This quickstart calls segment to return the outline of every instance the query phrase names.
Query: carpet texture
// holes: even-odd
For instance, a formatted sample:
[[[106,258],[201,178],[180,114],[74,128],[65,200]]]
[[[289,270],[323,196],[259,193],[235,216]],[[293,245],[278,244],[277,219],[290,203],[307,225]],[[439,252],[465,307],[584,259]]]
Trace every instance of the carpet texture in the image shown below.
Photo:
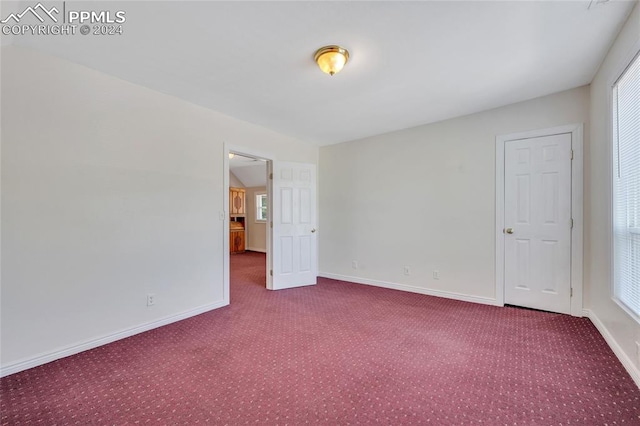
[[[49,425],[86,424],[250,424],[283,425],[320,424],[549,425],[640,425],[640,392],[589,320],[516,308],[499,308],[323,279],[316,286],[275,292],[265,291],[265,257],[261,254],[232,255],[231,305],[227,307],[0,379],[0,418],[3,425],[40,424]]]

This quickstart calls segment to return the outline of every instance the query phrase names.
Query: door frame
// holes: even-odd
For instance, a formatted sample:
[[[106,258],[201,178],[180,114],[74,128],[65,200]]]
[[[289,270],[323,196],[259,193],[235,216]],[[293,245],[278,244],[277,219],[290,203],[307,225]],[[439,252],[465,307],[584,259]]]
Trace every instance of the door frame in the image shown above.
[[[496,136],[496,155],[495,178],[496,185],[495,208],[495,274],[496,278],[495,289],[496,303],[504,307],[504,293],[505,289],[504,276],[504,261],[505,247],[503,230],[505,226],[504,220],[505,184],[505,146],[508,141],[527,139],[570,133],[573,158],[571,165],[571,202],[573,225],[571,236],[571,286],[572,290],[571,305],[571,315],[579,317],[584,316],[583,309],[583,127],[583,123],[577,123],[562,126]]]
[[[229,189],[230,185],[229,152],[246,157],[266,160],[267,166],[267,176],[271,173],[272,165],[272,161],[276,160],[275,156],[268,152],[264,152],[253,149],[232,144],[225,142],[223,145],[223,202],[224,211],[221,211],[220,218],[223,222],[223,299],[228,305],[230,302],[230,271],[229,222],[230,212],[228,211],[229,205]],[[268,272],[272,267],[271,231],[267,227],[266,238],[266,263],[265,267],[266,277],[266,289],[272,289],[272,278]],[[272,185],[272,180],[267,178],[266,186],[267,190],[268,205],[267,209],[269,218],[271,217],[273,205],[271,201]]]

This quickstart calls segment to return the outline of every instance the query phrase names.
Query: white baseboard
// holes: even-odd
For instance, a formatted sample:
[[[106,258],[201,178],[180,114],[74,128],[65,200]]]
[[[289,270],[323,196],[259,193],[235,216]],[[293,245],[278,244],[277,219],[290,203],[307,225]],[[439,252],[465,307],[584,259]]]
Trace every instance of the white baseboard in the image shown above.
[[[458,293],[436,290],[396,283],[342,275],[323,272],[320,272],[318,276],[326,278],[380,287],[404,291],[421,294],[457,300],[496,306],[503,306],[496,299],[474,296]]]
[[[229,304],[228,300],[203,306],[184,312],[131,328],[90,340],[48,353],[24,360],[18,361],[5,366],[0,367],[0,377],[2,377],[35,367],[69,356],[113,342],[122,339],[172,323],[216,309],[225,306]]]
[[[266,249],[260,248],[247,247],[246,250],[248,251],[252,251],[257,252],[266,253]]]
[[[594,312],[586,308],[583,315],[589,318],[600,333],[604,338],[606,342],[620,361],[627,371],[637,386],[640,388],[640,370],[619,345],[604,324]]]

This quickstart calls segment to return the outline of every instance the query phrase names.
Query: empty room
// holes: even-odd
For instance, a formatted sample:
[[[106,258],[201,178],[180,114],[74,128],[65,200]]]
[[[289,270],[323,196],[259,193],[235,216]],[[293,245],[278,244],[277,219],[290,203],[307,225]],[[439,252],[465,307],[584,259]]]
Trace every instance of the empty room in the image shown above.
[[[0,2],[0,425],[223,424],[640,425],[640,5],[637,0],[483,1],[4,1]]]

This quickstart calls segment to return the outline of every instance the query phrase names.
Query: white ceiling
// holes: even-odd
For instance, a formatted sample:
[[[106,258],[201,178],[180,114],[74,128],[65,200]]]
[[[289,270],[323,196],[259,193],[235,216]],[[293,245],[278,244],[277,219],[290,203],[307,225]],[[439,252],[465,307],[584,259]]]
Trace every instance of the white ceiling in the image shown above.
[[[615,0],[588,8],[590,0],[570,1],[529,1],[329,2],[183,2],[72,2],[76,9],[126,11],[123,36],[14,37],[8,42],[36,48],[121,78],[317,145],[336,143],[464,115],[588,84],[635,3],[631,1]],[[312,58],[315,49],[327,44],[339,44],[349,49],[351,59],[341,74],[331,77],[319,71]]]

